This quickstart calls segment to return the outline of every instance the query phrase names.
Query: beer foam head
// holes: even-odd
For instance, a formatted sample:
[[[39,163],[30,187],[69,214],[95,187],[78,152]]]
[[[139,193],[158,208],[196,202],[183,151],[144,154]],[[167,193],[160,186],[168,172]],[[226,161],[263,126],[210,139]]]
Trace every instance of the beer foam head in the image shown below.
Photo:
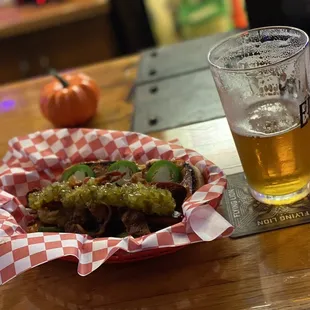
[[[254,29],[229,38],[224,41],[213,48],[209,54],[209,60],[211,64],[222,69],[239,70],[244,70],[263,67],[266,66],[276,64],[297,54],[307,46],[308,42],[308,38],[307,34],[300,30],[288,27],[268,27],[266,28]]]
[[[231,125],[233,131],[241,135],[246,136],[260,137],[277,135],[290,130],[298,126],[300,122],[298,115],[298,112],[294,103],[290,101],[281,99],[275,99],[271,100],[266,100],[260,101],[248,107],[246,111],[246,117],[237,121],[237,122]]]

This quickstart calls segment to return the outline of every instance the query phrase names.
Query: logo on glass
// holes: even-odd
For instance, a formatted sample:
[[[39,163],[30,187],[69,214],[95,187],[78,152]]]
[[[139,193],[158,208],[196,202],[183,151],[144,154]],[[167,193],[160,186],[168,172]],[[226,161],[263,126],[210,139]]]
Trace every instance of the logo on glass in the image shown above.
[[[299,108],[300,116],[300,126],[301,128],[305,126],[308,122],[309,118],[309,114],[310,106],[309,108],[310,102],[310,97],[307,97],[305,101],[301,104],[300,104]]]

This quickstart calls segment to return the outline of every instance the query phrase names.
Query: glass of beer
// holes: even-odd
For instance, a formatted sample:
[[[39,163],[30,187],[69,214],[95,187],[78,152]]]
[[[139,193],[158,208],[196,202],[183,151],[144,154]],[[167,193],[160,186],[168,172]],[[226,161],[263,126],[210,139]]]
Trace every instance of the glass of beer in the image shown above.
[[[266,204],[279,205],[291,203],[301,199],[309,194],[310,170],[310,142],[309,99],[310,82],[309,67],[309,38],[304,31],[290,27],[267,27],[251,30],[232,36],[213,47],[209,53],[208,58],[213,76],[244,170],[251,194],[258,200]]]

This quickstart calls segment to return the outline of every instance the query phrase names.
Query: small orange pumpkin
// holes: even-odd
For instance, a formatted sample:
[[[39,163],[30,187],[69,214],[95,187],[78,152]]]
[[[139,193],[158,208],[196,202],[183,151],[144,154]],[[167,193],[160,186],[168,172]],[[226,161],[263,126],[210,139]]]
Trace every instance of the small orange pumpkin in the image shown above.
[[[41,94],[40,103],[42,114],[57,127],[72,127],[80,125],[92,118],[95,114],[97,109],[100,91],[95,81],[86,75],[81,73],[75,74],[64,74],[63,78],[54,71],[50,72],[55,78],[52,82],[48,83],[43,89]]]

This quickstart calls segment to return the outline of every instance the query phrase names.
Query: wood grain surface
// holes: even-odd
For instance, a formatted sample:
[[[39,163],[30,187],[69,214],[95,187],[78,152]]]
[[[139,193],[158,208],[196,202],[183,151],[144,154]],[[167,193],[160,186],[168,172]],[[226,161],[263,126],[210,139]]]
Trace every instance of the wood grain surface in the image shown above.
[[[225,239],[189,246],[174,254],[136,263],[112,265],[104,265],[87,277],[78,277],[76,264],[63,261],[54,261],[31,270],[21,275],[0,287],[0,308],[14,310],[36,310],[125,309],[161,310],[170,309],[194,309],[223,310],[310,309],[310,225],[303,225],[235,240]],[[132,106],[125,101],[135,77],[138,57],[134,56],[85,68],[81,70],[96,79],[101,87],[102,95],[98,115],[86,126],[124,130],[129,129]],[[0,87],[0,129],[0,152],[2,157],[5,153],[7,140],[16,135],[23,135],[33,131],[49,128],[50,124],[42,118],[38,109],[39,91],[48,78],[44,78]],[[178,137],[185,147],[192,147],[214,161],[228,173],[240,171],[240,162],[225,118],[153,134],[152,135],[167,140]],[[3,103],[11,100],[15,102],[11,110]]]
[[[37,7],[34,5],[27,5],[19,7],[11,5],[6,7],[1,7],[0,12],[0,37],[1,39],[35,31],[66,23],[96,16],[109,11],[109,0],[67,0],[62,3],[52,3],[43,6]]]

